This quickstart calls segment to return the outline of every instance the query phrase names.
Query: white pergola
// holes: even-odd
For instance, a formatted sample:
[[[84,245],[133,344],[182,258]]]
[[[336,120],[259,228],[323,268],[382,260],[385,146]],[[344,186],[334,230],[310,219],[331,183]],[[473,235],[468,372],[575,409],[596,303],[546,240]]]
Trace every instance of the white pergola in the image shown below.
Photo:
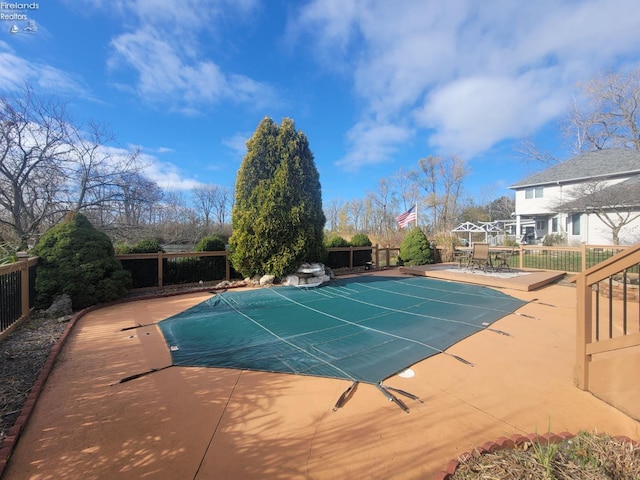
[[[482,227],[471,222],[465,222],[460,224],[454,228],[451,232],[458,233],[468,233],[468,242],[470,246],[472,243],[472,233],[485,233],[485,231]]]
[[[489,236],[496,236],[504,233],[504,229],[498,224],[500,223],[495,221],[493,222],[479,222],[479,225],[471,222],[465,222],[455,227],[451,232],[458,233],[467,233],[469,245],[472,243],[472,233],[484,233],[485,238],[485,242],[489,243]]]

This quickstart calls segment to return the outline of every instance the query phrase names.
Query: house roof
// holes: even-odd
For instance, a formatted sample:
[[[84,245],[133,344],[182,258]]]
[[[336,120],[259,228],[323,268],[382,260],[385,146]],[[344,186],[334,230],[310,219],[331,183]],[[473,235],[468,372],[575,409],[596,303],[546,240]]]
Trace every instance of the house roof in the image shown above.
[[[627,208],[631,208],[640,206],[640,174],[636,174],[621,182],[607,187],[567,203],[563,206],[563,210],[570,211],[580,210],[584,211],[599,207],[606,209]]]
[[[509,187],[511,189],[516,189],[533,186],[558,183],[577,182],[585,180],[640,173],[640,151],[625,149],[606,149],[584,153],[532,175]]]

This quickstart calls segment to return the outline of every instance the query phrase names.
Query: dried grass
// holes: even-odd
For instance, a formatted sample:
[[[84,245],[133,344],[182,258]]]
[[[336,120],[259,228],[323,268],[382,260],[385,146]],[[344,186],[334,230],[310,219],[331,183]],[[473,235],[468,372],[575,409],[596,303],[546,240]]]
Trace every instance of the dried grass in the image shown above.
[[[525,479],[538,480],[640,480],[640,446],[604,434],[581,432],[573,438],[557,444],[544,445],[537,443],[526,443],[519,448],[501,450],[497,452],[480,454],[476,452],[461,462],[451,480],[521,480]]]

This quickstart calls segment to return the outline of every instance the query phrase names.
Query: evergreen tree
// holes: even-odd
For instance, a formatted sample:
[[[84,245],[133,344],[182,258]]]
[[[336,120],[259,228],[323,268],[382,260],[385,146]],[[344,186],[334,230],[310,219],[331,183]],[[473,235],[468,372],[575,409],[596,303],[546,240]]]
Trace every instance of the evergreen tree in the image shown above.
[[[302,262],[320,261],[324,257],[323,234],[325,218],[322,208],[321,191],[319,176],[307,138],[302,132],[296,131],[294,122],[286,117],[278,127],[269,117],[261,121],[252,137],[247,143],[247,152],[237,176],[234,208],[232,212],[233,233],[229,241],[230,259],[235,269],[245,276],[268,274],[279,276],[295,271]]]
[[[405,237],[402,242],[400,248],[400,255],[398,261],[401,264],[411,266],[429,264],[433,263],[433,256],[431,246],[429,241],[422,230],[418,227],[414,227]]]
[[[115,250],[108,236],[94,228],[84,215],[77,212],[70,212],[63,221],[46,232],[33,250],[40,258],[36,278],[37,308],[47,308],[58,295],[67,294],[71,297],[73,310],[79,310],[94,304],[115,300],[125,296],[131,284],[131,274],[123,269],[121,264],[115,257]]]

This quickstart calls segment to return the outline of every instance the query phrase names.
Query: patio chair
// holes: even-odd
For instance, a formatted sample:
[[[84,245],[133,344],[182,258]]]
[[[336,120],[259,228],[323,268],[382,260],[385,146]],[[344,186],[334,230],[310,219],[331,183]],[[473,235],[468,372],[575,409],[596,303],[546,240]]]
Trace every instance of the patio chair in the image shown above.
[[[485,273],[488,271],[486,269],[493,270],[489,250],[489,243],[474,243],[472,249],[467,268],[473,270],[477,267],[482,268]]]
[[[511,268],[509,264],[509,260],[515,253],[515,247],[511,248],[500,251],[495,254],[494,258],[493,267],[497,270],[505,269],[511,273]]]

